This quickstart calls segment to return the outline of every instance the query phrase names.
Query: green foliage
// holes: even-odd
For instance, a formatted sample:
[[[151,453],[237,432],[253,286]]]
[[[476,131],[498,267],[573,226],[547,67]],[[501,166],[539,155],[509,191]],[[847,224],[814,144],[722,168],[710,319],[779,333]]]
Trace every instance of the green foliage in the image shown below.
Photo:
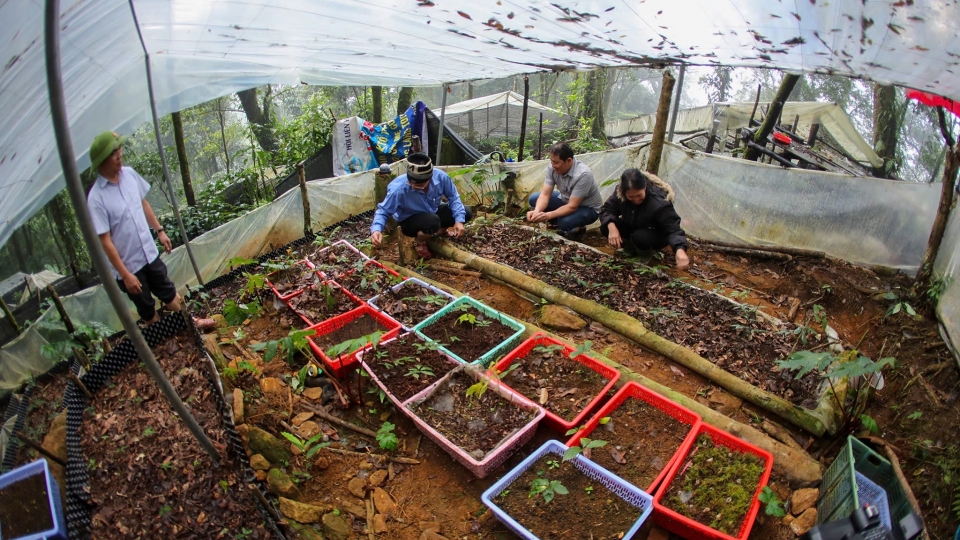
[[[860,414],[859,418],[863,427],[875,435],[879,435],[879,427],[876,421],[871,416],[864,414]]]
[[[538,496],[542,496],[545,503],[549,503],[554,499],[555,495],[565,495],[569,493],[568,489],[558,480],[548,480],[541,477],[533,480],[530,485],[530,489],[528,494],[528,498],[534,498]]]
[[[256,260],[238,256],[227,260],[226,263],[231,270],[236,267],[251,265],[256,263]]]
[[[389,422],[384,422],[378,430],[376,436],[377,441],[382,450],[393,451],[397,449],[399,441],[394,433],[395,425]]]
[[[954,282],[954,278],[949,275],[938,273],[933,273],[930,278],[929,284],[923,292],[924,296],[931,307],[936,308],[939,303],[942,296],[946,289]]]
[[[248,279],[245,284],[244,291],[249,295],[253,295],[266,286],[266,276],[262,274],[251,274],[244,271],[243,276]]]
[[[503,182],[508,176],[508,172],[495,172],[496,164],[492,162],[488,164],[478,164],[455,170],[449,173],[450,177],[455,181],[460,188],[464,188],[465,194],[470,197],[471,202],[491,210],[501,207],[505,201],[506,193],[503,188]]]
[[[472,325],[476,324],[477,320],[475,315],[471,314],[462,314],[457,320],[455,324],[459,324],[466,323]]]
[[[602,447],[608,444],[608,442],[604,440],[597,440],[581,437],[580,441],[580,445],[568,447],[563,456],[563,461],[568,461],[576,458],[577,455],[584,454],[587,458],[590,451],[594,448]]]
[[[576,347],[570,354],[570,358],[574,358],[582,354],[584,354],[590,351],[592,347],[592,340],[586,340],[581,344]]]
[[[282,432],[281,435],[289,441],[302,452],[306,460],[308,460],[314,456],[319,450],[332,444],[331,442],[325,442],[317,444],[325,435],[321,432],[306,440],[301,439],[293,434],[286,432]]]
[[[555,352],[563,350],[563,347],[559,345],[540,345],[533,348],[532,352],[540,354],[547,356],[551,355]]]
[[[262,308],[261,304],[255,300],[239,303],[231,299],[224,301],[223,311],[223,315],[228,324],[232,326],[238,326],[244,323],[248,319],[254,319],[258,317]]]
[[[781,501],[773,490],[768,486],[764,486],[758,497],[759,501],[765,505],[765,513],[778,518],[785,517],[786,513],[783,506],[783,501]]]
[[[104,356],[103,341],[113,333],[108,327],[98,322],[94,322],[89,325],[81,325],[76,327],[73,335],[63,340],[44,344],[41,348],[41,352],[47,359],[58,361],[72,357],[76,348],[86,350],[91,360],[95,362],[100,360]],[[51,330],[65,330],[57,317],[56,321],[41,321],[36,323],[36,327]]]
[[[385,332],[378,331],[353,339],[346,340],[330,347],[324,352],[327,357],[332,359],[342,355],[348,355],[361,349],[370,344],[375,348],[379,343],[380,339]]]
[[[417,365],[409,368],[405,376],[413,378],[419,380],[420,376],[431,377],[435,375],[432,369],[428,366],[424,366],[418,363]]]
[[[482,379],[482,380],[468,387],[465,393],[466,397],[470,398],[472,397],[477,399],[477,400],[481,399],[483,395],[488,388],[489,383],[486,379]]]
[[[296,352],[300,352],[308,356],[309,345],[308,336],[316,335],[316,330],[311,329],[299,330],[292,327],[290,333],[285,337],[279,340],[273,340],[252,345],[251,349],[257,352],[264,351],[264,362],[270,362],[280,351],[284,352],[286,362],[292,365]]]

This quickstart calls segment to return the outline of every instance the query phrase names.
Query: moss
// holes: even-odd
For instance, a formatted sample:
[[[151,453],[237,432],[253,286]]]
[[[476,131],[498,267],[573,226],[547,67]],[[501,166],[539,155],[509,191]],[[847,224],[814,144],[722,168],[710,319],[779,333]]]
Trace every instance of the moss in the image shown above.
[[[754,455],[747,453],[739,453],[722,446],[718,446],[706,435],[699,435],[693,449],[682,467],[687,467],[687,471],[672,482],[667,503],[670,508],[688,517],[731,536],[736,536],[750,507],[764,469],[763,463]]]

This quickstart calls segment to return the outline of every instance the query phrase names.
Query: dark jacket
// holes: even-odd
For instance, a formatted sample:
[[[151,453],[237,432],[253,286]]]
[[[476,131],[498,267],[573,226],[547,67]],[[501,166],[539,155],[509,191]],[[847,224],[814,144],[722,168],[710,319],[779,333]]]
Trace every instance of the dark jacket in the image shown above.
[[[630,227],[630,231],[620,230],[620,235],[627,238],[632,231],[642,229],[652,229],[657,231],[665,237],[668,244],[675,250],[688,248],[685,234],[680,225],[681,219],[675,210],[673,204],[666,200],[663,190],[649,183],[646,189],[646,197],[640,205],[636,205],[620,195],[619,186],[603,204],[600,211],[600,221],[602,227],[607,227],[610,223],[617,222]]]

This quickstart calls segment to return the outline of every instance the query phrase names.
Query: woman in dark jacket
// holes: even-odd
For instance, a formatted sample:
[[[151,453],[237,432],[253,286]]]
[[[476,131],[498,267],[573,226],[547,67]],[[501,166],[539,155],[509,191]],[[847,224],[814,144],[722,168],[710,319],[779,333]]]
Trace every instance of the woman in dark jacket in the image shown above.
[[[689,265],[689,258],[686,253],[687,245],[685,234],[680,225],[681,219],[660,188],[649,184],[647,176],[635,167],[624,171],[617,189],[603,204],[600,212],[601,232],[607,236],[610,245],[630,251],[641,251],[658,250],[670,244],[674,251],[677,268],[683,269]]]

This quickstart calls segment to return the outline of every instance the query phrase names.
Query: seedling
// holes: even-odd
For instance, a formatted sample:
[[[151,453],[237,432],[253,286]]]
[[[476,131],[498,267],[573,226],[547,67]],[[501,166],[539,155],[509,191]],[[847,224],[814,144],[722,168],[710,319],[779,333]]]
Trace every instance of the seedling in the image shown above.
[[[552,356],[553,353],[559,351],[563,350],[563,347],[559,345],[540,345],[533,348],[532,352],[540,354],[546,357]]]
[[[279,340],[273,340],[266,342],[252,345],[251,349],[257,352],[264,351],[264,361],[269,363],[277,354],[279,349],[285,353],[285,359],[288,364],[292,364],[297,351],[307,355],[309,345],[308,336],[316,335],[316,330],[311,329],[301,330],[297,330],[292,327],[290,333],[285,337]]]
[[[579,446],[572,446],[563,454],[563,461],[568,461],[574,459],[578,455],[582,454],[589,459],[590,455],[590,451],[594,448],[604,447],[608,442],[604,440],[595,440],[584,437],[581,437]]]
[[[396,426],[389,422],[384,422],[378,430],[376,436],[377,441],[382,450],[393,451],[397,449],[399,441],[395,434],[393,432]]]
[[[560,461],[553,459],[555,460],[548,460],[547,463],[549,469],[555,469],[560,467]]]
[[[249,296],[258,295],[259,291],[266,286],[266,276],[262,274],[253,274],[245,272],[243,274],[247,279],[244,289],[245,293]]]
[[[157,431],[151,426],[147,426],[144,430],[142,434],[142,437],[148,437],[153,435],[157,433]]]
[[[592,347],[592,340],[586,340],[580,345],[579,345],[571,352],[570,357],[571,359],[576,357],[582,354],[584,354],[590,351]]]
[[[383,331],[374,331],[376,332],[353,339],[346,340],[329,348],[324,352],[327,357],[332,359],[344,355],[348,355],[364,348],[368,343],[375,347],[379,344],[380,339],[384,333]]]
[[[472,325],[476,324],[477,320],[475,315],[471,314],[462,314],[457,320],[455,324],[459,324],[466,323]]]
[[[558,480],[548,480],[544,478],[537,478],[531,482],[528,497],[532,499],[539,495],[543,497],[545,503],[550,503],[554,498],[556,494],[565,495],[569,493],[568,489]]]
[[[435,375],[432,369],[428,366],[424,366],[420,364],[409,368],[405,376],[415,378],[413,379],[419,380],[420,376],[431,377]]]
[[[325,435],[321,432],[306,440],[301,439],[293,434],[286,432],[282,432],[281,435],[289,441],[303,453],[304,457],[308,460],[314,456],[319,450],[325,447],[330,446],[331,442],[325,442],[317,444]]]
[[[244,303],[238,303],[231,299],[224,301],[223,315],[228,324],[232,326],[239,326],[249,319],[254,319],[258,317],[262,307],[260,303],[255,300]]]
[[[758,497],[759,501],[765,505],[765,511],[767,515],[770,515],[778,518],[785,517],[786,513],[783,506],[783,502],[778,497],[774,491],[768,486],[764,486]]]

